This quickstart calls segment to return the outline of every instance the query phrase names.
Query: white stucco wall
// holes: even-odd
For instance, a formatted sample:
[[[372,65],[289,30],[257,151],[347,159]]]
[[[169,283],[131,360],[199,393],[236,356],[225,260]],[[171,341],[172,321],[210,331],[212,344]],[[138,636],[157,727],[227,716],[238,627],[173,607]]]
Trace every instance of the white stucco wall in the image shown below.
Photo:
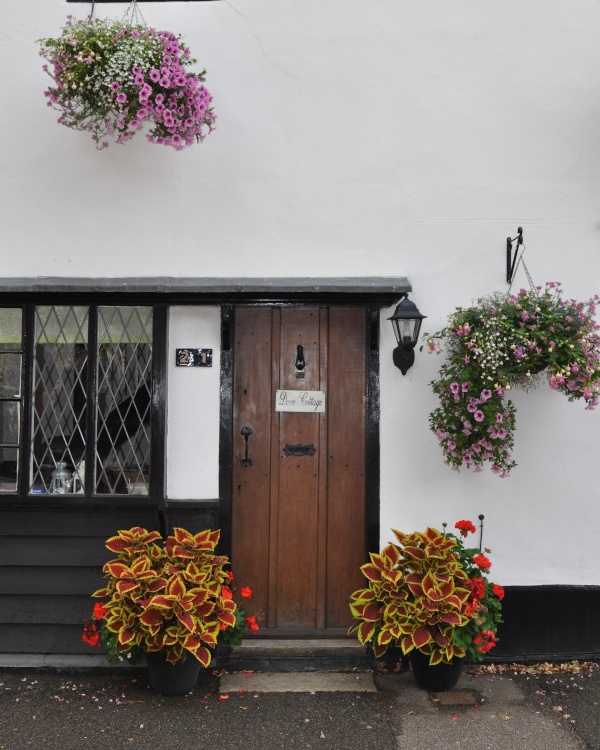
[[[453,0],[277,0],[159,3],[141,5],[148,24],[182,31],[202,66],[206,65],[219,127],[202,145],[181,153],[148,144],[139,136],[129,145],[96,152],[89,138],[53,124],[57,114],[46,108],[42,94],[46,82],[33,40],[56,33],[67,13],[83,14],[90,8],[57,0],[32,0],[2,8],[0,79],[7,113],[1,120],[0,184],[3,272],[6,276],[272,276],[409,275],[427,330],[439,330],[452,307],[504,287],[504,239],[524,226],[527,263],[536,283],[561,279],[569,296],[584,297],[600,290],[600,100],[598,96],[600,4],[597,0]],[[600,417],[546,389],[514,397],[518,407],[515,455],[520,465],[509,479],[449,471],[426,421],[434,401],[427,385],[441,361],[423,353],[405,378],[392,366],[392,330],[382,326],[381,517],[382,543],[389,539],[389,526],[410,529],[485,514],[485,544],[493,549],[494,577],[506,584],[563,583],[600,584],[599,489]],[[217,497],[217,432],[212,411],[214,435],[196,436],[194,416],[213,404],[217,371],[179,372],[169,363],[169,493],[174,497]],[[219,344],[215,310],[204,314],[172,312],[169,357],[177,346]],[[122,16],[124,5],[96,5],[97,14]],[[187,470],[202,467],[191,480]],[[527,283],[521,271],[516,286]]]
[[[169,311],[169,320],[167,404],[167,495],[170,499],[189,500],[205,499],[216,500],[219,495],[220,343],[220,307],[184,307],[172,306]],[[177,367],[175,363],[175,352],[177,348],[200,348],[213,350],[213,367]]]

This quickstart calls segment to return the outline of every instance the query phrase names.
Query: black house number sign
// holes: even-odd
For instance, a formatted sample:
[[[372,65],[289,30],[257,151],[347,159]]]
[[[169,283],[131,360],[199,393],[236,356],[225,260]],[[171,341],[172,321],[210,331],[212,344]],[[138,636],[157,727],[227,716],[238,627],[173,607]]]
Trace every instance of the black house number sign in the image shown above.
[[[192,348],[178,348],[176,351],[176,366],[181,367],[212,367],[212,349]]]

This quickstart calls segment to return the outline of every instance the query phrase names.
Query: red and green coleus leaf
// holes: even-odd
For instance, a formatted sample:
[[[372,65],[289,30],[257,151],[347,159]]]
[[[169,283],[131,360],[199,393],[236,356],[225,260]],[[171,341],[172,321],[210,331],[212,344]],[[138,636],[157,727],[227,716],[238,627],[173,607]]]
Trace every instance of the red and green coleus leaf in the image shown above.
[[[116,536],[111,537],[106,541],[105,546],[111,551],[121,555],[129,556],[140,552],[157,540],[161,539],[161,534],[157,531],[150,532],[140,527],[134,527],[128,530],[120,530]]]
[[[372,601],[376,598],[375,592],[369,588],[364,588],[356,591],[351,594],[350,601],[357,604],[360,603],[366,603]]]
[[[462,616],[457,612],[445,612],[439,616],[439,620],[448,624],[454,626],[458,627],[464,625],[468,620],[466,617]]]
[[[450,631],[450,634],[444,631],[436,630],[434,636],[435,642],[437,646],[441,648],[445,648],[452,643],[452,636],[451,638],[452,631]]]
[[[148,608],[139,616],[139,620],[151,633],[156,634],[165,620],[165,612],[158,608]]]
[[[377,643],[383,645],[388,645],[395,639],[390,630],[391,629],[385,629],[380,632],[377,638]]]
[[[210,577],[210,570],[203,566],[199,566],[197,563],[192,561],[186,567],[182,574],[183,578],[187,581],[196,585],[204,584]]]
[[[411,634],[412,642],[415,648],[420,649],[424,646],[432,641],[432,636],[430,631],[427,627],[420,626],[415,628]]]
[[[130,629],[124,628],[118,632],[117,639],[117,645],[122,648],[126,649],[131,646],[137,644],[137,635],[134,631]]]
[[[370,603],[363,606],[362,617],[364,621],[371,622],[377,622],[380,620],[382,612],[382,607],[376,603]]]
[[[184,655],[184,649],[182,644],[178,643],[170,647],[167,651],[167,661],[174,664],[180,660],[181,660]]]
[[[382,574],[382,569],[378,567],[371,563],[367,563],[360,568],[364,576],[370,581],[377,582],[381,580]]]
[[[195,535],[177,526],[171,536],[167,537],[165,547],[169,556],[174,557],[193,558],[199,553],[214,550],[219,540],[220,534],[220,530],[204,530]]]
[[[407,654],[414,650],[415,646],[413,641],[411,635],[405,635],[399,640],[399,644],[401,649],[404,654]]]
[[[397,545],[390,543],[382,551],[381,556],[384,562],[387,569],[393,568],[394,566],[398,565],[401,559],[401,555],[400,550]]]
[[[159,632],[160,633],[154,634],[146,633],[141,641],[140,645],[144,644],[143,645],[144,651],[154,652],[158,651],[163,650],[165,644],[164,643],[163,634]]]
[[[187,592],[187,588],[184,582],[180,577],[178,573],[170,576],[166,583],[165,590],[166,595],[179,599],[183,598]]]
[[[431,653],[429,662],[430,666],[435,666],[445,661],[447,662],[451,661],[447,658],[445,650],[434,648]]]
[[[404,556],[419,561],[424,560],[426,557],[424,550],[416,546],[406,546],[403,550]]]
[[[202,640],[208,647],[214,648],[217,646],[218,638],[218,633],[214,634],[213,632],[206,632],[202,634]]]
[[[182,628],[178,623],[174,625],[171,625],[164,630],[162,634],[162,639],[165,647],[170,647],[184,641],[190,631]]]
[[[370,622],[376,622],[380,619],[382,608],[378,603],[370,603],[350,603],[350,608],[353,615],[356,618]]]
[[[196,625],[196,621],[192,615],[188,612],[177,610],[176,609],[175,614],[180,623],[190,632],[194,632]]]
[[[376,629],[376,624],[371,622],[361,622],[358,628],[357,632],[357,636],[362,645],[364,645],[372,639],[375,633]]]
[[[418,599],[422,598],[424,595],[422,584],[422,576],[416,573],[411,573],[406,575],[404,579],[411,593]]]
[[[228,627],[234,627],[236,623],[235,609],[234,612],[228,611],[220,611],[218,615],[218,621]]]
[[[454,594],[455,587],[453,579],[441,580],[434,575],[430,570],[425,575],[422,580],[422,586],[424,594],[431,600],[435,602],[439,602],[447,599]]]
[[[400,584],[403,578],[403,573],[399,570],[396,571],[392,570],[387,570],[382,572],[382,580],[390,583],[392,587],[397,588]]]
[[[205,668],[209,666],[212,656],[210,650],[204,646],[198,638],[192,635],[187,638],[183,643],[183,647],[188,651],[190,655],[196,658]]]
[[[146,555],[142,555],[129,565],[117,560],[110,561],[104,565],[103,571],[115,581],[115,587],[119,594],[123,595],[127,594],[131,596],[133,592],[141,590],[141,585],[150,585],[157,579],[157,575],[151,564],[150,558]]]
[[[383,644],[376,642],[373,645],[373,650],[375,658],[381,658],[386,652],[389,644]]]

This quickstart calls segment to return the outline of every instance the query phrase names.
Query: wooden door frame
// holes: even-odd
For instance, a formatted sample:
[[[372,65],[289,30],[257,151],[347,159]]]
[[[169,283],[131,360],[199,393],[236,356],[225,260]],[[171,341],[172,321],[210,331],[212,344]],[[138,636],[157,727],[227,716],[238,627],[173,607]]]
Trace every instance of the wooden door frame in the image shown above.
[[[380,527],[380,440],[379,433],[380,411],[379,384],[379,332],[380,306],[348,300],[347,307],[363,307],[366,312],[366,394],[365,426],[366,506],[364,524],[367,553],[379,551]],[[220,552],[231,556],[232,498],[233,412],[233,379],[234,353],[233,348],[234,304],[223,304],[221,310],[221,380],[219,470],[219,526],[221,530]],[[315,300],[304,303],[258,303],[253,306],[281,307],[298,306],[315,306]],[[316,304],[323,306],[340,306],[338,301],[332,302],[324,300]],[[240,302],[240,306],[248,307],[252,303]]]

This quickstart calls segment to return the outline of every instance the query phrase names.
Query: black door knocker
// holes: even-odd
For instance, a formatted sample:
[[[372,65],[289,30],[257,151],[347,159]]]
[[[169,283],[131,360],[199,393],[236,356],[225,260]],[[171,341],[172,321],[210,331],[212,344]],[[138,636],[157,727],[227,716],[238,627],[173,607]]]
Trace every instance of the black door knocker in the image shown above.
[[[304,378],[305,374],[303,371],[305,367],[304,352],[303,346],[300,343],[297,347],[295,367],[296,371],[296,378]]]

